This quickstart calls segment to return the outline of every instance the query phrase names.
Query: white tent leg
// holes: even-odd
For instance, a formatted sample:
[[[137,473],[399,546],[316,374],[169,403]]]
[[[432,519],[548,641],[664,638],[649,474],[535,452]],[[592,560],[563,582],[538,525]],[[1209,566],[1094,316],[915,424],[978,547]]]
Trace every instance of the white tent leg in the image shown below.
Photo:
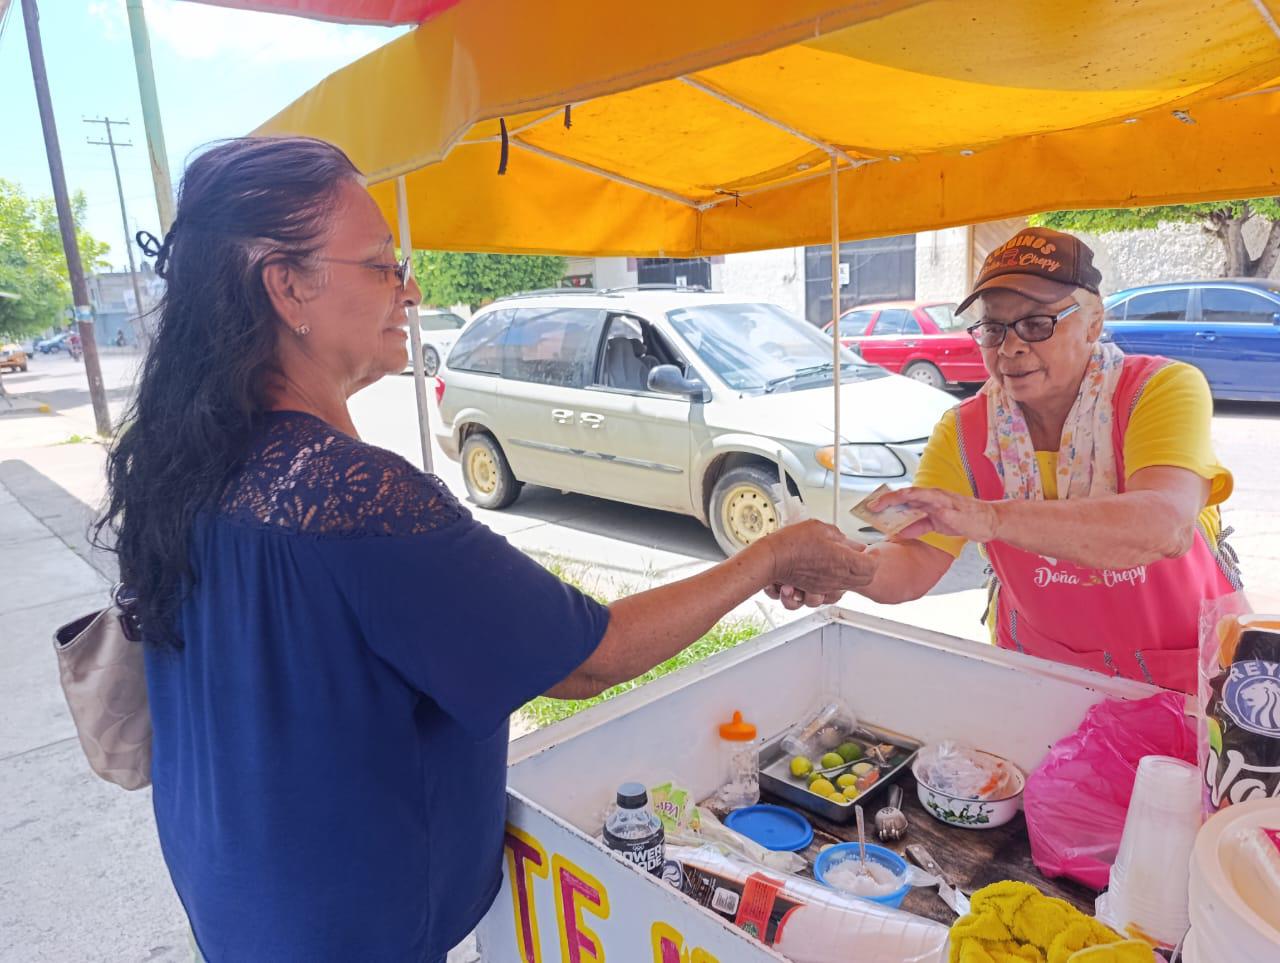
[[[840,402],[841,380],[840,301],[840,244],[838,166],[838,156],[832,153],[830,159],[831,246],[832,304],[833,373],[833,400],[834,459],[833,524],[840,528],[841,516],[841,407]]]
[[[430,438],[428,398],[423,364],[421,330],[416,315],[410,319],[409,333],[423,469],[429,473],[434,472]],[[402,257],[411,257],[413,252],[410,230],[405,180],[402,175],[396,181],[399,245]]]

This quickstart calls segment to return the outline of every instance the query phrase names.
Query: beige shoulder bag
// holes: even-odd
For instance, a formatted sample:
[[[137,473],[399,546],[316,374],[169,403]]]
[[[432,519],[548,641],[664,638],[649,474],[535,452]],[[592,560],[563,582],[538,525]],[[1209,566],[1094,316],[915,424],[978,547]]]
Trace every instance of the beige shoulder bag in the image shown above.
[[[123,600],[118,589],[113,594],[113,603],[103,610],[85,615],[55,630],[54,639],[62,687],[86,758],[97,775],[130,791],[151,784],[151,727],[141,632],[128,600]]]

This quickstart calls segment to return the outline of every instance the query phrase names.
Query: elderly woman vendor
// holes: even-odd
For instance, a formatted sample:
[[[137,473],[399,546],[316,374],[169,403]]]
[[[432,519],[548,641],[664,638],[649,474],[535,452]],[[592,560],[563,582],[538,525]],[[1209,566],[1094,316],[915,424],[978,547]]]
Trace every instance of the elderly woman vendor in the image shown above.
[[[1229,552],[1221,543],[1220,505],[1232,491],[1232,476],[1215,458],[1210,441],[1212,401],[1204,376],[1194,367],[1156,357],[1127,356],[1102,338],[1103,308],[1097,293],[1101,279],[1089,247],[1073,236],[1034,227],[1020,232],[988,256],[970,296],[962,303],[990,376],[980,393],[944,415],[926,447],[912,487],[884,496],[873,509],[902,504],[925,514],[893,540],[874,547],[877,573],[861,593],[880,602],[918,599],[937,583],[968,540],[982,545],[994,572],[994,598],[988,614],[996,643],[1003,648],[1184,691],[1195,690],[1198,606],[1240,586]]]

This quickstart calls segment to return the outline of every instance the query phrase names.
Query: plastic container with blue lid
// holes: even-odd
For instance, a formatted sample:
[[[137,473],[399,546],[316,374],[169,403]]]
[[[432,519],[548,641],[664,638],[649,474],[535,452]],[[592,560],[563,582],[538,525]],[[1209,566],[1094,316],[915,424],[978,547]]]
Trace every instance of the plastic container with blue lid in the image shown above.
[[[804,817],[786,808],[768,804],[760,804],[733,811],[725,818],[725,825],[772,851],[802,851],[812,842],[814,835],[812,827]]]

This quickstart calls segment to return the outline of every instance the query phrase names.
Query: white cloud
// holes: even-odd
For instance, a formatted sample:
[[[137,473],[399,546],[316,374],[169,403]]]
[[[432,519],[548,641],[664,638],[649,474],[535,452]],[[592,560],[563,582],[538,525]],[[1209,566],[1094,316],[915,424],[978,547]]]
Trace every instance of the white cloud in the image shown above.
[[[145,9],[152,47],[166,46],[183,59],[260,63],[291,63],[311,61],[352,61],[397,37],[403,30],[372,27],[352,27],[287,16],[236,10],[181,0],[147,0]],[[103,23],[107,39],[128,35],[127,18],[122,0],[91,0],[88,13]]]

